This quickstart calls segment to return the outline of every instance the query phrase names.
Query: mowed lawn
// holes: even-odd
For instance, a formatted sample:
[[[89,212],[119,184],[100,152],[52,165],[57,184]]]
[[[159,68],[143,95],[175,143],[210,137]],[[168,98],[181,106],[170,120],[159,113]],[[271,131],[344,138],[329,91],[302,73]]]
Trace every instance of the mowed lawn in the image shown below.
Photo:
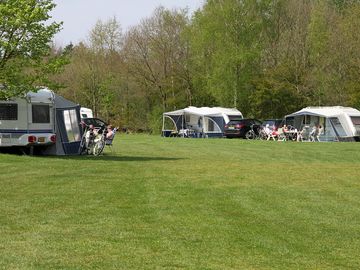
[[[360,143],[310,143],[249,141],[233,139],[197,139],[163,138],[156,136],[119,134],[115,142],[116,153],[112,154],[108,149],[102,157],[83,156],[79,157],[39,157],[0,155],[0,269],[360,269]]]

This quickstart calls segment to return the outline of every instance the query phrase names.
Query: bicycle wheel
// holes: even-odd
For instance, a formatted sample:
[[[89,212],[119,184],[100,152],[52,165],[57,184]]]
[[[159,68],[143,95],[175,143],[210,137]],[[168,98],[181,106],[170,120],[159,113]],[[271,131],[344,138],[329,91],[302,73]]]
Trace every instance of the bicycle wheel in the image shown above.
[[[262,140],[267,140],[268,136],[265,131],[264,132],[263,130],[259,132],[259,139]]]
[[[105,146],[105,141],[102,139],[101,139],[95,143],[93,150],[93,155],[98,156],[102,153]]]
[[[86,154],[87,150],[86,142],[85,133],[80,143],[79,152],[80,155]]]
[[[256,136],[254,131],[252,130],[250,130],[246,132],[245,137],[246,139],[251,140],[255,138],[255,136]]]

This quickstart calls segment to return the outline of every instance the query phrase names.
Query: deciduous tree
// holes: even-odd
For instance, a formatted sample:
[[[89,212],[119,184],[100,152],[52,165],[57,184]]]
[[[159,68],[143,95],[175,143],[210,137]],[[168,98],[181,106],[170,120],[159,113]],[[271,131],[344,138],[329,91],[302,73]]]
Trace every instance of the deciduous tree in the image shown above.
[[[3,89],[0,92],[0,98],[7,98],[16,95],[20,95],[30,90],[33,90],[44,82],[47,82],[47,74],[58,71],[65,62],[57,57],[51,57],[51,41],[53,37],[61,28],[61,23],[53,22],[49,22],[50,18],[49,12],[56,6],[51,0],[7,0],[5,1],[0,1],[0,83]]]

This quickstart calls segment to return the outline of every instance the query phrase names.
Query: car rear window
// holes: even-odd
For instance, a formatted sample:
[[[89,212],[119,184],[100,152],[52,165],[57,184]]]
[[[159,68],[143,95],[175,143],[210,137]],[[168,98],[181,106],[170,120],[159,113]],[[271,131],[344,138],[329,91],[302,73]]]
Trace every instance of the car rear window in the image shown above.
[[[229,124],[240,124],[244,123],[244,120],[233,120],[229,121]]]
[[[82,120],[84,121],[83,122],[88,126],[90,125],[94,125],[96,127],[106,126],[106,123],[99,119],[95,118],[86,118]]]
[[[274,126],[272,125],[279,126],[282,122],[282,120],[266,120],[261,124],[264,126],[266,126],[268,124],[270,126]]]
[[[97,123],[94,125],[99,126],[106,126],[106,123],[102,121],[99,119],[95,119],[95,123]]]
[[[229,115],[229,120],[232,121],[241,121],[243,118],[240,116],[233,116]]]
[[[83,119],[83,122],[87,125],[94,124],[93,118],[85,118],[87,119]]]

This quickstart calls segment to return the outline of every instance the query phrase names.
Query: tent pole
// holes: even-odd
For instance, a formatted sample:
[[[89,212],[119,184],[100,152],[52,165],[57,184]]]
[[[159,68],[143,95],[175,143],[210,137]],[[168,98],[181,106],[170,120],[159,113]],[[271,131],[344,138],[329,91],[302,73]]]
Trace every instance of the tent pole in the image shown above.
[[[165,120],[164,115],[163,113],[163,117],[162,130],[162,136],[164,136],[164,124]]]
[[[184,137],[184,123],[185,117],[185,113],[183,114],[182,125],[182,137]]]
[[[206,117],[202,116],[202,128],[203,138],[205,138],[205,133],[204,135],[205,131],[204,127],[205,125],[205,118]]]

